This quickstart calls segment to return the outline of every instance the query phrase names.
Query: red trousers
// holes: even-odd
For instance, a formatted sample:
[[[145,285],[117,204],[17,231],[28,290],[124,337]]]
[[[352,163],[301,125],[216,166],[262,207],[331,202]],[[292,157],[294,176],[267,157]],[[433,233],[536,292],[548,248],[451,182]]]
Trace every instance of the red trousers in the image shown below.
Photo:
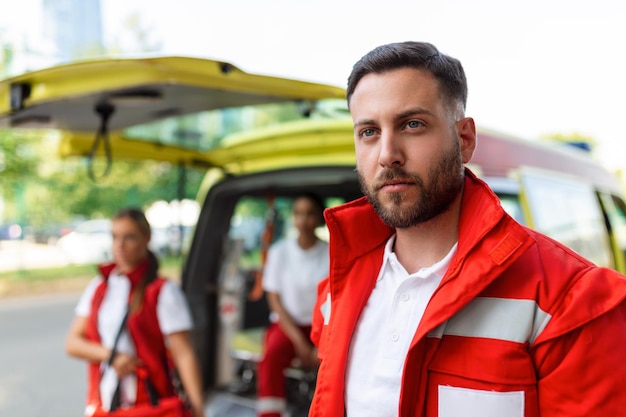
[[[295,349],[291,341],[284,333],[278,324],[273,323],[269,325],[265,335],[263,359],[259,362],[257,370],[257,390],[258,394],[257,407],[259,417],[280,417],[286,408],[286,394],[284,370],[289,367],[296,354]],[[310,340],[311,326],[300,326],[300,329],[306,337]]]

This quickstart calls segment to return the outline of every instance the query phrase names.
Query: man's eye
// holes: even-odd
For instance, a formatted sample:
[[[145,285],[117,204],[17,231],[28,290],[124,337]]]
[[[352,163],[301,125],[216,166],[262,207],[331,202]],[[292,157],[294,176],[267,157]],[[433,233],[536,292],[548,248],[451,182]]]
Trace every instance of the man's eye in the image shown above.
[[[369,137],[374,135],[375,133],[374,129],[368,128],[369,129],[365,129],[361,132],[361,136],[365,137]]]
[[[410,128],[418,128],[424,125],[420,121],[414,120],[412,120],[408,122],[407,125]]]

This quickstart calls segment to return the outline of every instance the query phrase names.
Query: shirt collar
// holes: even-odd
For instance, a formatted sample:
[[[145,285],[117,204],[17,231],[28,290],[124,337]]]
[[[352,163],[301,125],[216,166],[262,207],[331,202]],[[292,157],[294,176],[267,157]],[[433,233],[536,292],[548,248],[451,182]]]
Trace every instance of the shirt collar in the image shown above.
[[[458,242],[456,242],[445,257],[431,266],[422,268],[414,274],[408,275],[423,278],[436,274],[442,276],[445,274],[450,264],[452,258],[457,250]],[[400,265],[395,254],[392,249],[394,245],[396,236],[394,233],[388,240],[385,246],[382,266],[378,277],[376,281],[381,281],[385,267],[390,266],[389,263],[392,259],[399,265]]]

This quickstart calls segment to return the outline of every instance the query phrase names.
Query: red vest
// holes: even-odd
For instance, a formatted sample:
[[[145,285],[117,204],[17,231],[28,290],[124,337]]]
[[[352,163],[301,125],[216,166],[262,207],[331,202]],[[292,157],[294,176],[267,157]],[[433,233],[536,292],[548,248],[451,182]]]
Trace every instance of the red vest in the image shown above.
[[[140,309],[129,314],[126,325],[135,348],[137,356],[143,363],[152,383],[160,397],[171,396],[174,392],[169,372],[169,365],[168,352],[159,325],[157,314],[157,303],[160,291],[166,280],[162,278],[157,278],[146,286]],[[104,279],[96,289],[92,301],[90,315],[87,322],[86,335],[88,340],[100,343],[100,336],[97,329],[99,311],[107,289],[108,277],[115,267],[114,263],[98,267]],[[87,404],[97,406],[101,405],[99,386],[101,378],[100,362],[90,362],[88,370]],[[136,404],[149,402],[149,397],[145,386],[138,377]],[[147,267],[147,261],[128,275],[132,277],[139,277],[144,274]],[[131,291],[129,298],[133,296]]]

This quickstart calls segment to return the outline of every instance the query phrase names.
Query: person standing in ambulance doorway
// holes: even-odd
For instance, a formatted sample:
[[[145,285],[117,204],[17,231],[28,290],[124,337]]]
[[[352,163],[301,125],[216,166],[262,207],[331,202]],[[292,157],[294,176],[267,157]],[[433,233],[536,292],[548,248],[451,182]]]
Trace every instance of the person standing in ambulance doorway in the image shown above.
[[[319,348],[320,366],[310,417],[553,417],[626,416],[626,278],[615,271],[598,267],[552,239],[516,223],[503,209],[496,195],[464,165],[470,161],[477,143],[474,119],[465,116],[467,85],[462,64],[428,43],[406,42],[378,46],[356,63],[348,80],[347,99],[353,121],[357,169],[365,197],[324,212],[330,233],[330,277],[320,283],[311,336]]]

